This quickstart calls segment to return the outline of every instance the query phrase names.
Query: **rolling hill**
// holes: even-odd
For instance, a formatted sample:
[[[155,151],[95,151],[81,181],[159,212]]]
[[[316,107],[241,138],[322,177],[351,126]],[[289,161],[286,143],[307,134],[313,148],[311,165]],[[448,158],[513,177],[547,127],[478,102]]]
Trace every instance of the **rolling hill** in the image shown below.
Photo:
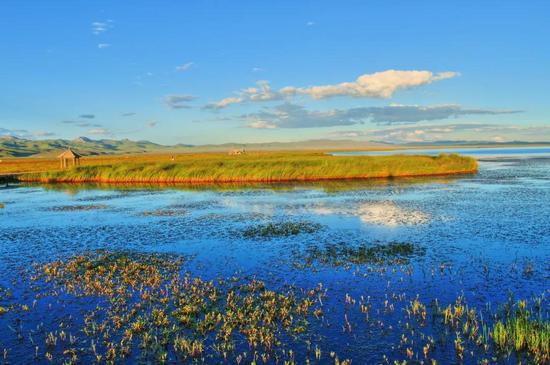
[[[314,140],[295,142],[252,143],[244,144],[231,143],[216,145],[202,145],[196,146],[183,144],[171,145],[162,145],[147,141],[133,141],[126,139],[119,140],[105,139],[96,140],[84,137],[80,137],[73,140],[57,139],[33,140],[25,139],[9,136],[2,136],[0,140],[0,158],[21,157],[51,157],[70,147],[82,155],[131,154],[141,153],[170,152],[178,153],[187,152],[222,152],[244,148],[248,150],[268,151],[281,150],[327,150],[355,149],[392,146],[384,143],[343,140]]]

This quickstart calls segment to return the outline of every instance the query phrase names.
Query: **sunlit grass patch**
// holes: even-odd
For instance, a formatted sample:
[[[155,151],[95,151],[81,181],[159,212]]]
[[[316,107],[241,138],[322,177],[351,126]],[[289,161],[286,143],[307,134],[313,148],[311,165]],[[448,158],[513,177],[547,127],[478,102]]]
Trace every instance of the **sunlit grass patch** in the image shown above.
[[[298,253],[295,262],[296,266],[301,267],[309,267],[319,265],[336,267],[341,266],[371,264],[406,264],[411,258],[424,255],[426,249],[416,244],[405,242],[391,242],[389,243],[361,244],[357,245],[342,243],[310,246],[302,253]]]
[[[321,229],[322,225],[310,222],[301,221],[299,222],[285,222],[261,224],[246,228],[243,232],[243,236],[247,238],[264,238],[285,237],[303,234],[309,234],[314,233]]]
[[[27,174],[19,177],[21,181],[58,182],[101,182],[124,183],[222,183],[307,181],[342,179],[384,178],[472,173],[477,171],[477,163],[475,159],[454,154],[442,154],[438,156],[414,155],[372,156],[334,156],[321,153],[293,152],[295,153],[252,153],[240,156],[230,156],[223,154],[192,154],[179,156],[176,162],[157,162],[153,160],[128,159],[110,160],[106,163],[99,160],[80,167],[70,169]]]

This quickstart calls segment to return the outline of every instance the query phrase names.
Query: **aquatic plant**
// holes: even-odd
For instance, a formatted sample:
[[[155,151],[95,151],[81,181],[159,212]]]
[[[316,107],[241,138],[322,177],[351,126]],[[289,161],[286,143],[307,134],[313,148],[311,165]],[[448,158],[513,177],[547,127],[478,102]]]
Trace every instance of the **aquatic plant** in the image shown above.
[[[371,264],[406,264],[411,258],[424,255],[426,249],[416,244],[405,242],[391,242],[389,243],[381,243],[352,245],[344,243],[334,244],[327,244],[323,246],[315,245],[308,247],[304,253],[297,253],[295,259],[295,264],[300,267],[310,267],[316,264],[331,266],[335,267],[340,266]]]
[[[526,301],[518,301],[515,305],[515,310],[497,321],[494,325],[491,334],[496,347],[500,351],[507,353],[513,351],[521,353],[525,352],[531,355],[540,363],[547,363],[550,359],[550,323],[548,320],[544,321],[539,315],[538,319],[532,312],[528,310]]]
[[[309,222],[301,221],[299,222],[290,222],[270,223],[257,225],[246,228],[243,232],[243,236],[247,238],[254,238],[261,237],[266,238],[291,236],[306,233],[313,233],[322,228],[321,224]]]
[[[90,204],[92,205],[72,205],[58,206],[52,207],[47,209],[48,211],[59,212],[85,211],[100,210],[108,209],[110,207],[108,205],[98,204],[94,204],[96,205]]]
[[[273,358],[289,360],[290,342],[299,347],[301,336],[306,334],[310,317],[320,310],[321,288],[305,291],[290,288],[283,291],[269,290],[263,282],[256,280],[207,281],[181,272],[184,259],[177,256],[144,253],[97,251],[75,256],[65,260],[58,260],[38,266],[34,279],[35,286],[44,285],[53,296],[60,291],[78,297],[105,298],[95,308],[85,313],[81,331],[85,334],[91,355],[98,361],[116,362],[129,357],[137,351],[140,357],[153,358],[158,362],[191,359],[224,359],[241,357],[241,361],[253,362],[258,355],[267,360]],[[56,355],[60,343],[65,343],[58,332],[49,332],[44,341],[50,357]]]

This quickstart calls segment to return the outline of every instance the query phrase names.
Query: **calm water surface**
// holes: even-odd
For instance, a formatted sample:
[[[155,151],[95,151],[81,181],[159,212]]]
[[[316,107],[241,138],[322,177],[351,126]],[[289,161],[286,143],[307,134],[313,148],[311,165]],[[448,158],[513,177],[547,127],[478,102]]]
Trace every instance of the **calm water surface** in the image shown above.
[[[143,187],[53,186],[16,186],[0,189],[0,201],[6,205],[0,212],[0,287],[11,288],[15,299],[31,304],[35,295],[24,287],[21,273],[35,263],[42,263],[95,249],[128,250],[182,254],[190,257],[185,269],[204,278],[229,277],[235,275],[256,277],[275,290],[289,284],[309,289],[321,283],[327,291],[325,324],[318,325],[316,343],[327,351],[336,350],[341,358],[352,358],[354,364],[384,363],[384,354],[390,359],[405,359],[400,348],[403,307],[396,304],[395,314],[381,314],[386,326],[362,324],[361,313],[348,311],[345,303],[346,293],[354,298],[369,297],[374,307],[384,308],[384,302],[399,294],[406,295],[403,306],[417,296],[427,303],[435,300],[446,305],[463,295],[471,307],[495,309],[513,295],[515,299],[530,299],[550,294],[550,158],[532,158],[532,154],[550,153],[549,149],[515,150],[531,158],[510,158],[511,153],[502,154],[506,158],[480,162],[480,174],[457,178],[417,179],[365,182],[238,187],[224,186],[216,189],[185,187],[150,188]],[[347,268],[324,265],[304,268],[299,265],[308,249],[334,244],[353,245],[376,242],[409,242],[425,249],[425,255],[412,259],[408,275],[389,266],[384,271],[354,264]],[[40,327],[51,316],[78,316],[78,311],[68,305],[65,312],[50,313],[46,307],[37,313],[0,315],[0,349],[9,349],[9,357],[13,363],[44,362],[33,358],[34,347],[25,343],[28,332],[41,339],[49,329]],[[261,223],[304,222],[321,224],[320,231],[286,237],[264,238],[245,238],[242,232]],[[453,349],[443,346],[437,350],[440,364],[456,362]],[[352,332],[343,331],[343,323],[348,320],[355,324]],[[18,325],[24,334],[25,340],[17,339]],[[548,315],[548,302],[544,300],[544,315]],[[165,211],[171,214],[150,214]],[[90,206],[86,211],[77,207]]]

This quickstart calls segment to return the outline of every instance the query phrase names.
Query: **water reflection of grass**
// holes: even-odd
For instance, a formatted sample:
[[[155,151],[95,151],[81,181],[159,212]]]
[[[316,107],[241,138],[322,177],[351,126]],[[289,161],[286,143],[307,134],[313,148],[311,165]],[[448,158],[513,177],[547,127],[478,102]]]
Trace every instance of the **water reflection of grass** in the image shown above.
[[[397,179],[393,178],[386,178],[355,180],[325,180],[315,181],[273,182],[269,183],[261,182],[242,182],[236,183],[232,182],[203,184],[183,183],[157,183],[153,184],[147,183],[83,183],[79,184],[61,183],[50,184],[26,183],[20,185],[25,186],[38,186],[50,191],[63,191],[73,195],[83,191],[98,190],[124,192],[139,191],[145,189],[155,191],[167,189],[185,191],[255,191],[259,189],[275,191],[290,191],[298,189],[311,189],[324,191],[328,193],[385,188],[389,186],[405,188],[411,186],[422,184],[449,184],[470,175],[465,175],[433,176],[401,177]]]

